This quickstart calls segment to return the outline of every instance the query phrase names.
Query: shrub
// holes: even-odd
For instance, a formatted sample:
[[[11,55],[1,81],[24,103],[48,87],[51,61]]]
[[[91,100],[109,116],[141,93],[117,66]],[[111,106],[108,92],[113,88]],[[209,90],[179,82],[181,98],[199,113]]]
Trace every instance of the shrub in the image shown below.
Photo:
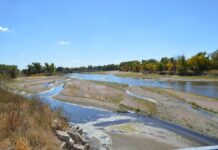
[[[56,111],[52,111],[49,106],[43,103],[37,98],[33,98],[30,100],[26,98],[19,95],[14,94],[0,88],[0,97],[1,95],[0,102],[0,149],[8,149],[25,150],[52,149],[59,149],[59,144],[53,131],[57,128],[62,129],[68,126],[67,120],[63,117],[60,110]],[[53,122],[55,119],[58,123],[58,127]]]

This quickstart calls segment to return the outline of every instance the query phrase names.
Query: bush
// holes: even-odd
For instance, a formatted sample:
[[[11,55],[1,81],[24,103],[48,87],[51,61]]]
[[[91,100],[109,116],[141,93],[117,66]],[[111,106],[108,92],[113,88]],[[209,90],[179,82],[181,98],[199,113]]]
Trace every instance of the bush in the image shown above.
[[[31,150],[46,149],[59,149],[59,144],[53,131],[57,128],[65,129],[68,125],[67,120],[62,116],[60,111],[52,111],[49,106],[43,103],[37,98],[33,98],[30,100],[21,96],[14,94],[0,88],[0,96],[1,94],[0,103],[0,149],[8,149],[10,148],[20,150],[26,150],[33,149]],[[54,121],[58,122],[58,125],[53,123]]]

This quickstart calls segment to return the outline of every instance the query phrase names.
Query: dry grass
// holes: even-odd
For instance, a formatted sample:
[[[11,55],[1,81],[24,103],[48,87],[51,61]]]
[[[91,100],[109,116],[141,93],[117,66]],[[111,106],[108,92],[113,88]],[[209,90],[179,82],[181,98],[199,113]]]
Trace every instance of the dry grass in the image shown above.
[[[121,110],[125,110],[127,109],[132,110],[139,113],[149,115],[155,115],[157,113],[157,109],[155,104],[151,102],[137,98],[133,97],[129,98],[131,97],[124,99],[120,104],[120,112]]]
[[[59,128],[64,128],[68,126],[67,121],[64,117],[61,117],[60,111],[52,111],[47,105],[43,103],[37,98],[33,98],[30,100],[21,96],[13,94],[7,91],[0,88],[0,147],[1,150],[11,149],[22,150],[36,150],[43,149],[50,150],[59,149],[59,142],[56,138],[54,133],[54,129]],[[53,121],[56,120],[56,123]]]

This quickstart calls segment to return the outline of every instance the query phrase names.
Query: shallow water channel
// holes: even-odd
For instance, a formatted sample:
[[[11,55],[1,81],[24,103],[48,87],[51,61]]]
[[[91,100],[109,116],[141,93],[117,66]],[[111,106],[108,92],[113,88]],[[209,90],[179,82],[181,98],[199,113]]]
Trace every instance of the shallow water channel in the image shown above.
[[[215,139],[198,133],[188,129],[182,127],[156,118],[145,116],[130,112],[131,113],[119,113],[105,110],[93,107],[90,107],[82,106],[70,103],[57,100],[52,98],[52,96],[56,95],[62,91],[63,89],[63,85],[62,85],[55,87],[48,91],[40,94],[38,94],[46,104],[47,102],[53,109],[61,107],[66,115],[69,117],[70,121],[74,124],[82,125],[87,124],[91,124],[93,128],[91,129],[102,127],[102,128],[107,126],[124,123],[131,122],[135,122],[144,123],[144,124],[169,130],[179,134],[180,135],[185,137],[185,138],[193,140],[198,142],[202,144],[203,145],[211,145],[218,144],[218,139]]]
[[[169,88],[186,92],[188,92],[196,94],[213,98],[218,98],[218,82],[201,82],[193,81],[195,82],[189,81],[168,81],[154,80],[146,79],[134,78],[120,77],[113,75],[107,74],[109,75],[99,74],[84,74],[74,73],[70,75],[68,75],[72,78],[77,78],[87,80],[101,81],[108,82],[113,82],[117,83],[126,84],[133,86],[147,86],[165,88]]]

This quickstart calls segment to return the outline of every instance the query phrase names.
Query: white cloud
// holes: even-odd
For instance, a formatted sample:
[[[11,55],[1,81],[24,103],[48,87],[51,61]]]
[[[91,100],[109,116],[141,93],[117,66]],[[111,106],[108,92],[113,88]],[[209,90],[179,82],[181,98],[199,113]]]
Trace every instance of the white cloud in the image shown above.
[[[0,26],[0,32],[7,32],[14,31],[9,29],[10,28]]]
[[[69,45],[71,43],[68,41],[58,41],[58,44],[63,45]]]

